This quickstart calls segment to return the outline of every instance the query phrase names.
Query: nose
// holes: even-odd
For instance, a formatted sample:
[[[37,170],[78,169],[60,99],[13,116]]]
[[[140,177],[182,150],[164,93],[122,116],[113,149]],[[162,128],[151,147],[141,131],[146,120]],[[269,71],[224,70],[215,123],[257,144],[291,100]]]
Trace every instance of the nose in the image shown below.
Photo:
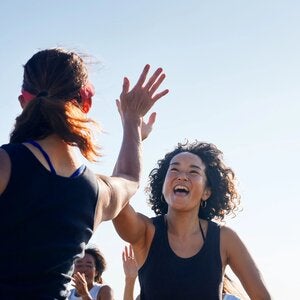
[[[77,267],[77,270],[81,273],[85,273],[86,269],[86,267],[82,265],[82,266]]]
[[[188,176],[187,176],[186,172],[180,172],[179,174],[178,172],[177,180],[187,181],[188,180]]]

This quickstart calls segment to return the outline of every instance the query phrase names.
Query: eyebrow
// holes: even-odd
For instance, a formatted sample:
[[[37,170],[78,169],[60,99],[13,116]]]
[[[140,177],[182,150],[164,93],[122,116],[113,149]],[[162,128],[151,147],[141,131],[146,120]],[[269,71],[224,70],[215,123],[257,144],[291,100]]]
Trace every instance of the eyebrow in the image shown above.
[[[201,170],[202,170],[202,168],[196,165],[192,165],[194,164],[190,165],[189,167],[194,168]],[[174,162],[169,164],[171,165],[169,166],[176,165],[180,165],[180,163],[178,162]]]

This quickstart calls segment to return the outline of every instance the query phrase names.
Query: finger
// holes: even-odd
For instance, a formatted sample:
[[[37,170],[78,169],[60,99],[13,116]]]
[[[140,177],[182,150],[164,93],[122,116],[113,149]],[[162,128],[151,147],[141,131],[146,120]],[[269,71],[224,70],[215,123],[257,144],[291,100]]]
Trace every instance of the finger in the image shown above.
[[[150,87],[149,92],[150,94],[154,94],[155,92],[159,87],[166,77],[166,75],[164,74],[160,74],[162,75],[158,78],[157,79],[155,83]]]
[[[158,99],[159,99],[167,94],[168,94],[169,90],[167,89],[163,91],[155,95],[152,99],[155,103]]]
[[[126,77],[125,76],[123,80],[122,93],[120,94],[127,94],[129,92],[130,84],[129,79]]]
[[[134,258],[134,254],[132,246],[130,245],[129,249],[130,257],[133,258]]]
[[[126,245],[125,251],[126,259],[128,259],[129,255],[128,247]]]
[[[83,272],[82,274],[78,272],[77,275],[78,273],[78,279],[80,279],[82,281],[85,279],[84,274]]]
[[[152,86],[156,81],[159,77],[163,70],[162,68],[158,68],[151,77],[148,81],[146,85],[145,84],[145,89],[150,90]]]
[[[150,69],[150,65],[148,63],[144,68],[135,86],[135,87],[139,86],[143,86],[144,83],[146,79],[148,73]]]

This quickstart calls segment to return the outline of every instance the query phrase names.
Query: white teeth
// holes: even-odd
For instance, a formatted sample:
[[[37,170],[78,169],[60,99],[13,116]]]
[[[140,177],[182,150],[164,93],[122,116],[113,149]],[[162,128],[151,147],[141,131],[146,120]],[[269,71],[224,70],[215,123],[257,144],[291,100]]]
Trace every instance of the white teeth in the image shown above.
[[[178,185],[174,187],[174,190],[175,192],[181,190],[179,191],[184,191],[189,192],[189,190],[186,186],[180,185]]]

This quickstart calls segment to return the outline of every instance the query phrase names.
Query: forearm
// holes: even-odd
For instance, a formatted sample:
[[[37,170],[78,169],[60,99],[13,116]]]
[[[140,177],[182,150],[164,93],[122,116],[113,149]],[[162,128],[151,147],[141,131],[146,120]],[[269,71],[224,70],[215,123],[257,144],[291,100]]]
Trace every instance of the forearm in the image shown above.
[[[123,129],[123,138],[118,158],[115,166],[113,172],[112,176],[124,177],[124,178],[135,182],[138,184],[140,177],[141,171],[142,157],[141,153],[142,149],[141,135],[141,130],[142,118],[137,117],[124,116]]]
[[[123,300],[133,300],[134,298],[134,290],[135,278],[130,278],[126,277],[125,280],[125,286],[124,291]]]

